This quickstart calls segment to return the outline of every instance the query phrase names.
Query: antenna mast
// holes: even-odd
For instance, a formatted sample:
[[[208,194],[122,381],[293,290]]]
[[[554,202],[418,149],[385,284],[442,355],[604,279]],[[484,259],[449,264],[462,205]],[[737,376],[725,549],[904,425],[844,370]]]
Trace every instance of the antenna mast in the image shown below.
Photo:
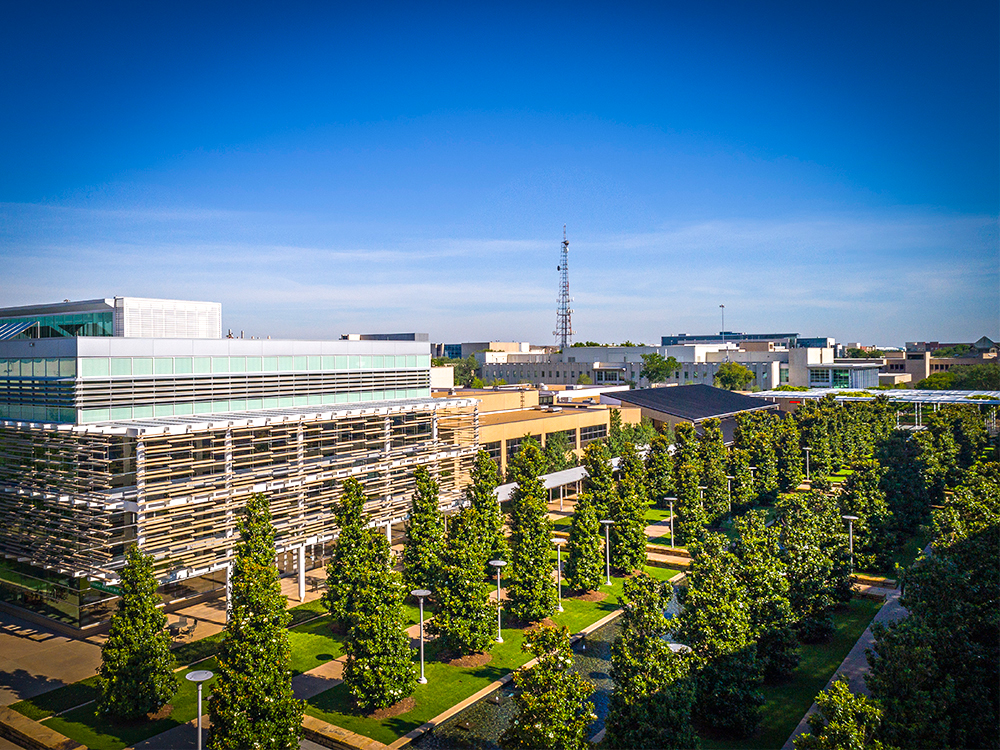
[[[566,237],[566,226],[564,223],[564,237],[562,242],[560,264],[556,269],[560,272],[559,295],[557,302],[557,316],[556,329],[552,334],[558,338],[560,348],[565,349],[569,347],[573,333],[571,321],[572,309],[568,306],[572,300],[569,295],[568,256],[569,243]]]

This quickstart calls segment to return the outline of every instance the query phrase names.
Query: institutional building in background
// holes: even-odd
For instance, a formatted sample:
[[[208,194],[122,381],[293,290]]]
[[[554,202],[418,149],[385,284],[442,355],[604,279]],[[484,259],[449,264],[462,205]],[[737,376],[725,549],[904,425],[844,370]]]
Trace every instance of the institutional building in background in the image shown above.
[[[42,616],[83,632],[103,625],[111,615],[125,547],[134,541],[154,556],[164,602],[175,605],[224,590],[240,513],[249,494],[263,491],[271,502],[280,568],[305,583],[304,571],[322,562],[335,535],[332,512],[346,478],[356,476],[372,499],[367,508],[373,524],[390,530],[406,516],[416,466],[426,465],[441,484],[442,506],[458,503],[477,447],[477,401],[461,397],[431,398],[429,343],[413,339],[318,341],[221,338],[221,307],[215,303],[119,298],[0,310],[0,478],[0,602],[27,616]]]
[[[503,380],[508,383],[571,384],[585,380],[597,385],[630,384],[643,387],[651,384],[641,374],[644,366],[643,355],[657,354],[665,358],[674,357],[680,364],[679,369],[665,381],[665,385],[712,384],[721,366],[727,362],[736,362],[748,368],[754,375],[752,386],[767,390],[783,384],[812,387],[873,387],[878,385],[880,363],[836,359],[834,346],[813,347],[794,346],[772,341],[748,341],[719,343],[688,343],[657,347],[647,346],[575,346],[554,354],[476,354],[484,381]]]

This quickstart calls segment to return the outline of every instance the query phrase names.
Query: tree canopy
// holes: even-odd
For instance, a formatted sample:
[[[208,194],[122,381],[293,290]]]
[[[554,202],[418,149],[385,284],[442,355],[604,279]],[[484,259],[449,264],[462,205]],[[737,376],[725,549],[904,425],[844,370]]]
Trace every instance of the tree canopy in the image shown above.
[[[664,358],[661,354],[655,352],[641,355],[643,365],[640,371],[640,377],[647,379],[652,384],[664,382],[671,378],[674,374],[681,369],[680,363],[672,356]]]
[[[734,362],[724,362],[719,366],[714,379],[714,383],[716,387],[723,388],[727,390],[744,390],[755,378],[753,371],[741,364]]]
[[[287,628],[290,618],[281,589],[275,558],[274,534],[267,497],[256,493],[248,499],[244,514],[238,525],[241,540],[235,549],[230,582],[230,611],[225,633],[217,655],[218,677],[209,697],[210,724],[208,746],[214,750],[227,750],[251,747],[273,750],[292,750],[299,747],[304,702],[293,697],[290,642]]]
[[[121,594],[111,621],[108,637],[101,649],[102,662],[98,679],[99,686],[98,713],[117,722],[144,718],[149,713],[156,712],[171,699],[179,686],[174,671],[174,659],[170,651],[170,639],[165,629],[166,617],[158,606],[161,601],[157,593],[157,583],[153,570],[153,557],[142,552],[135,543],[126,550],[126,563],[120,575]]]

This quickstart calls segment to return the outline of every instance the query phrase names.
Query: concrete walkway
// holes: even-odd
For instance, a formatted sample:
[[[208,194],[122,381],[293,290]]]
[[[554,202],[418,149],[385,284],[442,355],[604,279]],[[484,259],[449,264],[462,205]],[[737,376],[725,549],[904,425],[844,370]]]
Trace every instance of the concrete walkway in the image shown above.
[[[836,678],[843,674],[848,678],[852,693],[870,695],[864,677],[870,669],[864,651],[874,646],[874,637],[870,625],[860,637],[831,678],[824,689],[828,689]],[[873,623],[887,624],[907,616],[907,610],[899,603],[900,593],[897,589],[881,589],[887,594],[885,603],[873,619]],[[819,710],[818,705],[814,702],[783,746],[781,750],[794,750],[794,738],[809,730],[808,718]],[[872,589],[871,594],[877,593]]]
[[[6,706],[92,676],[97,672],[101,663],[100,645],[104,637],[93,637],[82,640],[68,637],[7,613],[0,613],[0,705]]]

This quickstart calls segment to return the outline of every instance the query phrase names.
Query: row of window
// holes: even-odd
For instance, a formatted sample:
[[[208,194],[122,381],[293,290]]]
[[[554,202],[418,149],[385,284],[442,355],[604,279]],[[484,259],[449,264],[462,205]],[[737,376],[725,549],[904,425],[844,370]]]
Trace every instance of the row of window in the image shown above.
[[[428,355],[401,355],[339,356],[223,357],[137,357],[81,358],[80,373],[81,377],[106,377],[158,375],[263,372],[276,372],[429,368],[430,360]],[[74,358],[0,358],[0,377],[77,377],[77,360]]]
[[[407,398],[430,397],[428,388],[403,389],[263,398],[219,400],[201,402],[127,406],[103,408],[80,409],[79,424],[110,421],[205,414],[300,406],[317,406]],[[72,408],[34,404],[16,404],[0,403],[0,419],[23,421],[65,423],[77,423],[77,410]]]
[[[339,355],[333,356],[303,355],[299,356],[249,357],[174,357],[140,358],[136,357],[86,358],[81,360],[82,377],[132,376],[153,375],[264,372],[283,372],[337,370],[361,370],[415,368],[430,368],[430,355]]]
[[[317,406],[407,398],[430,397],[429,389],[404,389],[295,396],[287,396],[253,399],[236,399],[189,403],[176,403],[151,405],[141,405],[80,410],[80,423],[89,423],[107,421],[245,411],[303,406]]]

